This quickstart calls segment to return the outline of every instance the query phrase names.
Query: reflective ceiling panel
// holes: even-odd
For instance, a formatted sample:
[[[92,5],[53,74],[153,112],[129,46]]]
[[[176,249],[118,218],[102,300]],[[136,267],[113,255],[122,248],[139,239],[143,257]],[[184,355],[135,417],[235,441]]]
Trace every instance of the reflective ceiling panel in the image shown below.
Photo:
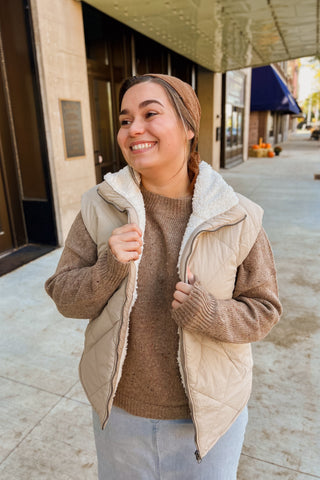
[[[266,65],[274,62],[307,56],[320,55],[320,0],[85,0],[91,5],[132,28],[210,70],[218,72],[252,66]]]

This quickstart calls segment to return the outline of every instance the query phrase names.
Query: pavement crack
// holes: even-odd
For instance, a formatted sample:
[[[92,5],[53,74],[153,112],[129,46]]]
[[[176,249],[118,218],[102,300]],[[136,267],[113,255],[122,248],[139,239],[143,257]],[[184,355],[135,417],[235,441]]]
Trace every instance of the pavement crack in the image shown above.
[[[49,409],[34,425],[21,439],[9,453],[2,459],[1,464],[3,464],[15,451],[24,441],[40,424],[53,410],[56,407],[63,397],[60,397]],[[20,382],[15,382],[18,383],[22,383]]]
[[[275,466],[279,468],[283,469],[308,476],[311,478],[313,478],[320,479],[320,477],[316,475],[302,471],[298,469],[296,469],[273,462],[256,457],[243,453],[241,453],[241,456],[247,457],[252,459],[258,461]]]

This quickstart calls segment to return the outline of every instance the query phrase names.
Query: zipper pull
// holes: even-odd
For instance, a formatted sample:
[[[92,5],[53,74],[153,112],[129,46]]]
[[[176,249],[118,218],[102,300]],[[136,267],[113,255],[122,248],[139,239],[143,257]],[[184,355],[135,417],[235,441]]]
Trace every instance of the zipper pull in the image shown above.
[[[197,461],[199,465],[202,461],[202,459],[198,450],[197,449],[194,453]]]

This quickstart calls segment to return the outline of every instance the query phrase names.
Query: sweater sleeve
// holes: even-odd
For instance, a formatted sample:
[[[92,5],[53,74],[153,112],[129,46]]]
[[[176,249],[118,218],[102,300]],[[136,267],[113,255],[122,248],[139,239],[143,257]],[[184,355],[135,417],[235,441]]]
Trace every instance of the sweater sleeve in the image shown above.
[[[60,313],[66,317],[75,318],[95,318],[100,312],[111,296],[129,272],[129,263],[124,264],[118,261],[108,248],[98,257],[96,244],[92,239],[85,226],[80,212],[77,216],[70,230],[59,262],[55,273],[45,283],[46,292],[54,301]]]
[[[259,234],[254,245],[245,260],[238,268],[234,291],[232,299],[226,300],[218,300],[203,287],[199,282],[195,283],[188,299],[171,314],[178,325],[192,332],[199,333],[220,341],[232,343],[248,343],[260,340],[266,336],[271,329],[279,320],[282,310],[278,295],[278,291],[275,266],[272,251],[265,231],[262,229]]]

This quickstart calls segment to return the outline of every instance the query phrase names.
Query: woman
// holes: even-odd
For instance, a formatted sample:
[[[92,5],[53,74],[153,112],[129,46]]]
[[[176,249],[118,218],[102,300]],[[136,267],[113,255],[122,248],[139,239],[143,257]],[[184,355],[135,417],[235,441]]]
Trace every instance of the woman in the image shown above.
[[[64,316],[91,319],[86,330],[84,351],[80,364],[80,378],[92,406],[98,461],[99,479],[190,479],[235,480],[247,421],[247,403],[250,395],[252,363],[250,342],[262,339],[279,319],[281,308],[278,297],[276,275],[271,249],[262,225],[262,209],[241,195],[237,195],[207,163],[200,162],[197,148],[200,119],[200,105],[192,87],[176,78],[164,75],[150,74],[128,79],[120,90],[120,124],[118,142],[128,166],[114,174],[106,174],[104,182],[83,195],[81,210],[70,231],[57,271],[46,283],[46,289]]]

